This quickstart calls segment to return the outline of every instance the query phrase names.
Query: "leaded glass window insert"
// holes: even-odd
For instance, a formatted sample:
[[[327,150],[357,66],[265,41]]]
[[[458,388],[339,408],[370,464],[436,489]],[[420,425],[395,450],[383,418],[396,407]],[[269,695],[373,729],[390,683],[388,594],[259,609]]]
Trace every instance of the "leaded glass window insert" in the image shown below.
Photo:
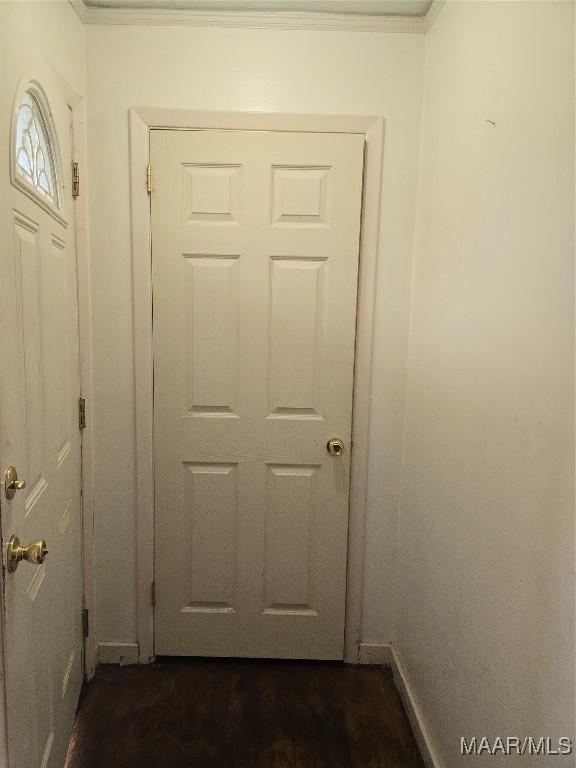
[[[54,205],[58,206],[58,200],[56,178],[54,163],[54,157],[46,124],[38,101],[34,95],[28,91],[24,95],[18,111],[16,130],[16,172],[44,198]]]

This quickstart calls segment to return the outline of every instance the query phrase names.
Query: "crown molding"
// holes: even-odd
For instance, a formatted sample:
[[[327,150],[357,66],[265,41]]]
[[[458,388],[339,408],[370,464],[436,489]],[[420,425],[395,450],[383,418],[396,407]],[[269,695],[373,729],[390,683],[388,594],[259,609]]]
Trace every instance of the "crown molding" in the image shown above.
[[[84,24],[109,25],[182,26],[228,28],[368,32],[417,34],[425,34],[433,24],[445,0],[435,0],[426,16],[383,16],[305,12],[263,11],[217,11],[209,12],[192,9],[180,10],[156,8],[111,8],[86,6],[83,0],[68,0]]]
[[[88,24],[88,10],[83,1],[84,0],[68,0],[70,4],[80,19],[84,24]]]
[[[424,18],[425,26],[425,33],[427,33],[431,30],[447,0],[433,0],[433,1],[427,13]]]

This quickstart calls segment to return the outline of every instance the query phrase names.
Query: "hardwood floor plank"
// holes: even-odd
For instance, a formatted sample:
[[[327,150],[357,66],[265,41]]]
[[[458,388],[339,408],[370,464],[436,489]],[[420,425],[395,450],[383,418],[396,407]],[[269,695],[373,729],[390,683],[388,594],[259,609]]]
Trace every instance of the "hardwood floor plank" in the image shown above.
[[[66,768],[423,768],[414,737],[389,671],[380,668],[352,667],[331,663],[275,662],[267,661],[165,660],[151,666],[101,668],[85,691],[76,720]]]

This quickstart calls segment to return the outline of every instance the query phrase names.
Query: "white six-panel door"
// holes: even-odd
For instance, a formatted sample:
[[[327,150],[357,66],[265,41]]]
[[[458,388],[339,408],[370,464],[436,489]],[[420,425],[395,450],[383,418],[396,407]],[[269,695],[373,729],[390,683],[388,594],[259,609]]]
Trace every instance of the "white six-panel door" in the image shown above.
[[[337,659],[343,656],[353,371],[364,136],[359,134],[324,134],[279,132],[155,130],[151,131],[154,382],[155,520],[155,650],[156,654]],[[327,440],[339,436],[346,446],[340,457],[328,454]]]
[[[4,571],[4,614],[5,680],[10,768],[63,768],[83,676],[81,611],[82,607],[80,433],[78,427],[79,370],[78,359],[76,264],[70,176],[71,160],[70,111],[55,82],[50,105],[60,145],[64,186],[60,189],[60,221],[18,188],[11,186],[3,219],[7,231],[0,254],[2,280],[0,330],[2,357],[0,384],[0,430],[2,534],[5,560],[7,543],[13,534],[24,544],[44,538],[49,551],[43,566],[22,561],[15,572]],[[4,485],[4,471],[10,463],[27,486],[7,500]]]

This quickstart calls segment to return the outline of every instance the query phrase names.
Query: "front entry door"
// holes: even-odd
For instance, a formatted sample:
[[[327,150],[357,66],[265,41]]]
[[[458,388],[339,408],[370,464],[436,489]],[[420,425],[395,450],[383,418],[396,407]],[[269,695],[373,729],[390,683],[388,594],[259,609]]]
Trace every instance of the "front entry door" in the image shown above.
[[[80,473],[80,433],[78,427],[79,382],[76,285],[76,263],[71,186],[71,113],[55,82],[48,101],[37,83],[21,94],[18,110],[18,127],[12,136],[15,165],[3,219],[6,229],[0,254],[1,311],[0,332],[2,355],[0,383],[0,449],[2,483],[0,488],[4,563],[4,667],[10,768],[63,768],[83,675],[81,611],[82,607]],[[7,561],[7,548],[14,535],[23,547],[44,538],[49,552],[44,562],[40,544],[30,549],[14,571]],[[19,479],[4,474],[10,464],[15,468]]]
[[[327,659],[342,659],[344,635],[352,398],[364,135],[326,134],[278,132],[152,130],[151,134],[154,391],[156,654]]]

